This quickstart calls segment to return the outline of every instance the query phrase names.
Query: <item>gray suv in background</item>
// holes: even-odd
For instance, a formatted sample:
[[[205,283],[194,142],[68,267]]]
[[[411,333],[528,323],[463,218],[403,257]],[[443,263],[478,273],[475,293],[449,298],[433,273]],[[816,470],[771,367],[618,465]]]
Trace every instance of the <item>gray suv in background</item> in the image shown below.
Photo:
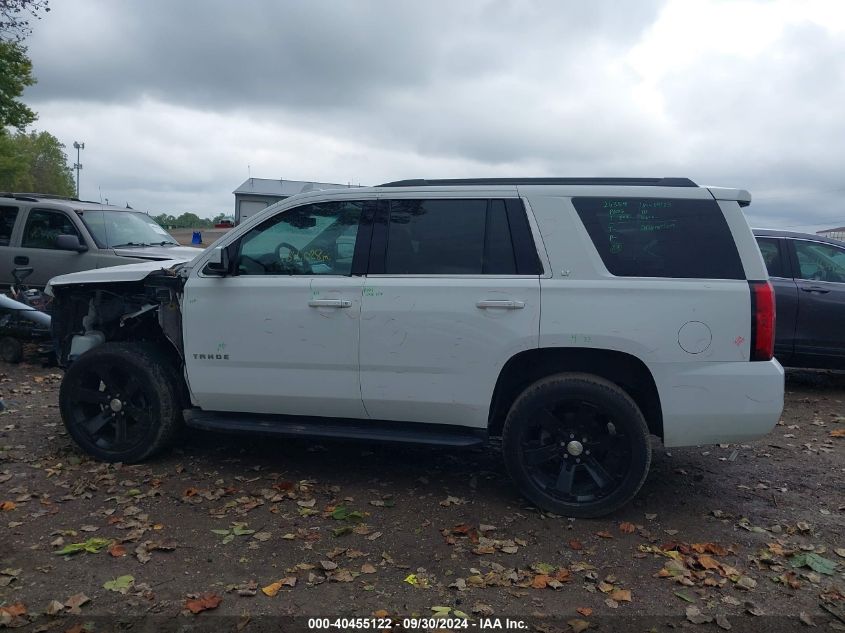
[[[192,259],[201,249],[180,246],[173,237],[145,213],[130,209],[41,194],[3,193],[0,197],[0,286],[6,287],[14,282],[14,269],[31,268],[32,272],[26,278],[27,285],[43,288],[52,277],[63,274],[149,260]]]
[[[775,355],[783,365],[798,368],[845,369],[845,243],[817,235],[777,230],[753,229],[776,294],[776,326]]]

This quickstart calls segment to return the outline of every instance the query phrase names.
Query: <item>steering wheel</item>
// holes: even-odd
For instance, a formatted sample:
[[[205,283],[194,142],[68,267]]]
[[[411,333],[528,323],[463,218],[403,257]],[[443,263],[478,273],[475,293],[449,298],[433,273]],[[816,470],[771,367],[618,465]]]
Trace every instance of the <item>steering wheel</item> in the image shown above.
[[[280,263],[286,259],[291,259],[295,256],[302,262],[304,271],[307,272],[311,271],[311,266],[307,259],[304,256],[301,251],[292,245],[286,242],[280,242],[275,248],[275,257]],[[290,253],[289,257],[285,258],[282,258],[281,253],[281,248],[286,248]]]

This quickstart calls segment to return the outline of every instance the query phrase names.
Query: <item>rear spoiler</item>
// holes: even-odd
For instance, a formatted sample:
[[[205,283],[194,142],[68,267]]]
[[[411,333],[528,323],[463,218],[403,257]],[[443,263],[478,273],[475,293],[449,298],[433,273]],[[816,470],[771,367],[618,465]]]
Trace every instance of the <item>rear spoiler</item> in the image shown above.
[[[707,187],[708,191],[713,195],[714,199],[718,201],[737,201],[740,207],[746,207],[750,205],[751,201],[751,194],[747,190],[717,187]]]

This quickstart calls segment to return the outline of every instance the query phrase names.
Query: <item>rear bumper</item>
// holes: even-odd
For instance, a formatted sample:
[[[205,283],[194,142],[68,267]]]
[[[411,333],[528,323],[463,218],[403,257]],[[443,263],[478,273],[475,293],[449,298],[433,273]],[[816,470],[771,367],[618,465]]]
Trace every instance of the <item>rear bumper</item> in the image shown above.
[[[775,359],[767,362],[733,362],[661,363],[650,366],[659,392],[663,416],[664,443],[666,447],[739,442],[757,439],[769,433],[780,418],[783,408],[784,386],[784,369]]]

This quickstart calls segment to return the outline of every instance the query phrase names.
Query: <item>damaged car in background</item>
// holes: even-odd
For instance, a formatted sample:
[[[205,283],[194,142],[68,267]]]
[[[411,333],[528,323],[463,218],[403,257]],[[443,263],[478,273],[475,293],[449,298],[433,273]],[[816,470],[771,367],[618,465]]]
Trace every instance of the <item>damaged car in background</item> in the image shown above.
[[[102,461],[142,462],[170,444],[180,428],[290,436],[404,442],[444,447],[478,446],[500,437],[504,462],[519,491],[540,508],[567,517],[606,515],[632,499],[648,476],[652,434],[671,446],[740,442],[766,435],[778,421],[783,406],[784,370],[773,357],[775,304],[763,259],[740,208],[751,202],[744,190],[701,187],[686,178],[523,179],[408,180],[375,187],[313,192],[291,197],[256,214],[191,261],[152,262],[65,275],[51,280],[48,290],[54,297],[52,331],[59,359],[67,369],[60,391],[60,411],[69,433],[84,450]]]

